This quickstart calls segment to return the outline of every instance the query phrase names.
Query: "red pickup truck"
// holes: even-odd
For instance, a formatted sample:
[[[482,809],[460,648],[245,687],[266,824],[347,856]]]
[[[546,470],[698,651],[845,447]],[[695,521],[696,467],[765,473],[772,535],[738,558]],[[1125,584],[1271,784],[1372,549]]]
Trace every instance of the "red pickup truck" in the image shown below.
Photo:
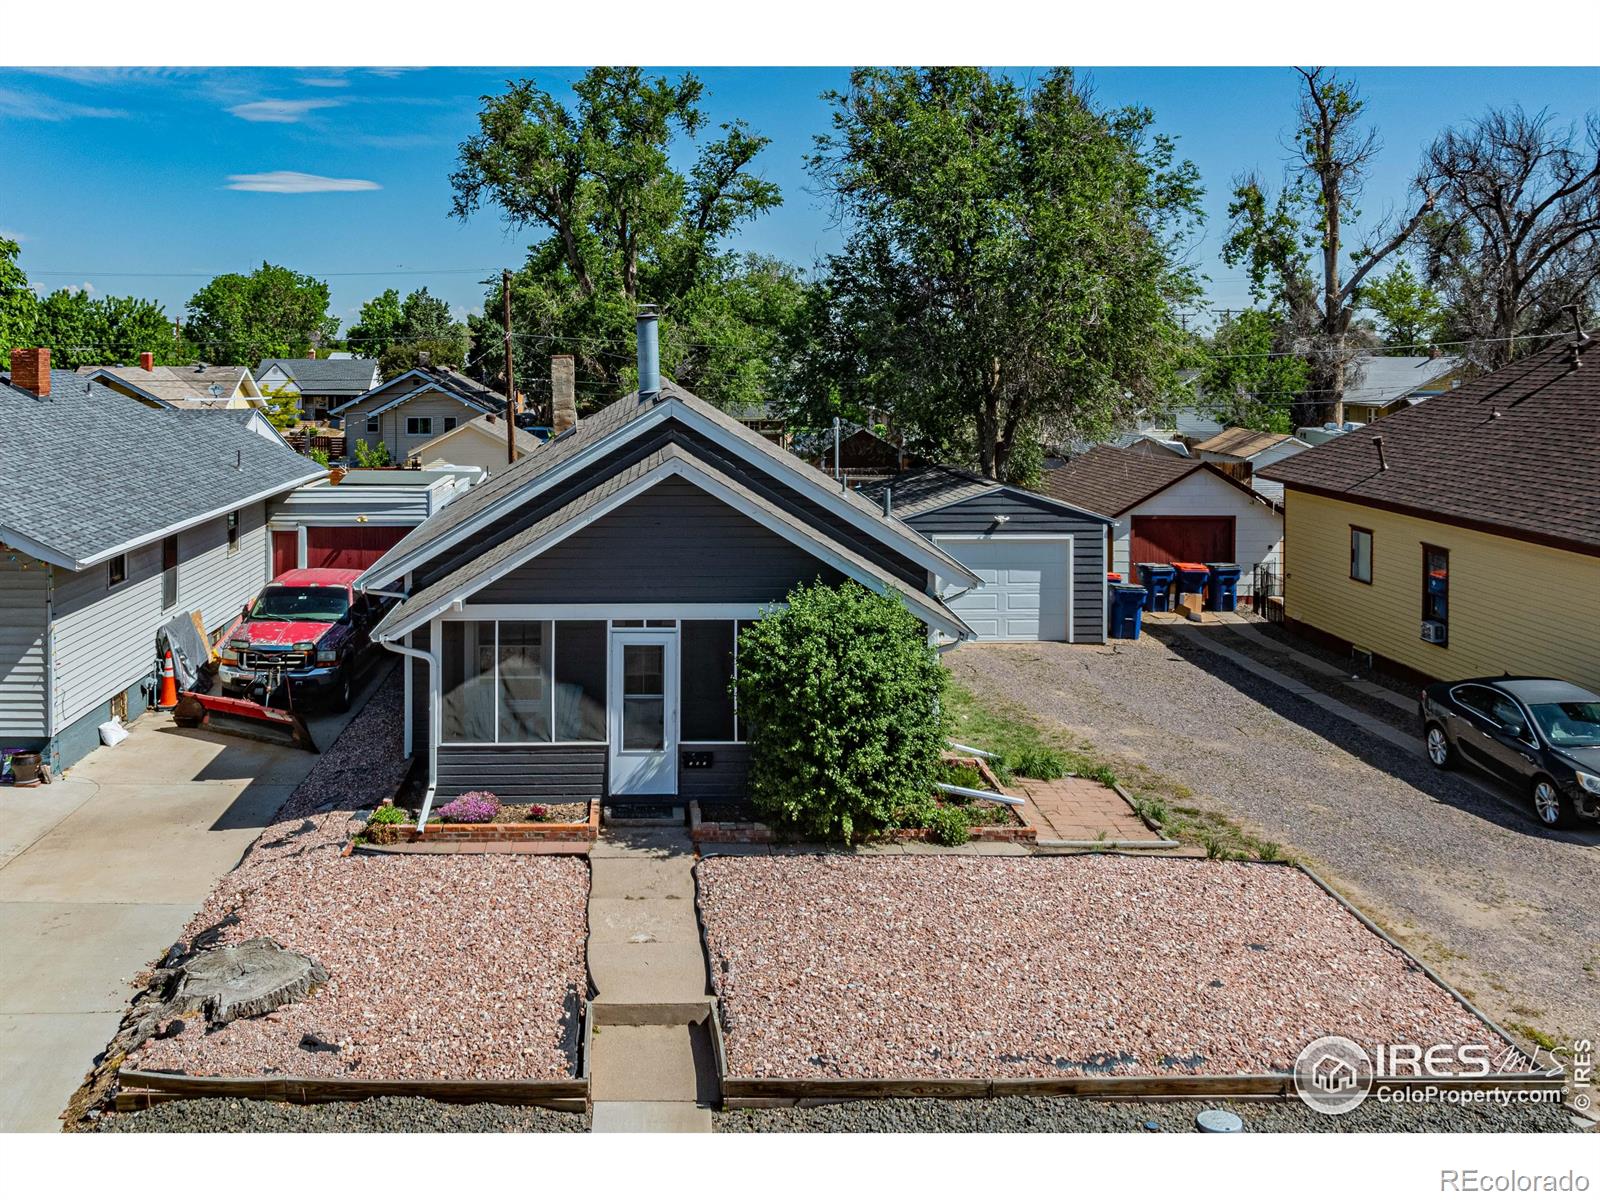
[[[359,661],[370,644],[370,631],[389,603],[355,592],[353,585],[361,572],[353,569],[296,569],[283,574],[269,584],[226,633],[220,650],[219,681],[224,695],[245,698],[266,706],[297,710],[322,702],[342,712],[349,708]]]

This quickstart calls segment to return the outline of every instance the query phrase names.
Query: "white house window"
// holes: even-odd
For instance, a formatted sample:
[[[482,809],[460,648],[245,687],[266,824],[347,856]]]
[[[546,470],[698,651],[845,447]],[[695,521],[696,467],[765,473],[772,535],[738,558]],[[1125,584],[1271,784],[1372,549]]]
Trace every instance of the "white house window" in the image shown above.
[[[367,417],[366,426],[366,432],[375,434],[380,432],[380,419],[377,415],[372,415]]]
[[[128,575],[127,566],[127,555],[119,554],[109,559],[107,565],[107,572],[108,588],[113,589],[118,587],[127,582]]]
[[[406,422],[406,431],[408,436],[431,436],[433,432],[433,419],[430,415],[426,417],[407,417]]]
[[[1351,526],[1350,579],[1371,585],[1373,578],[1372,571],[1373,531],[1364,528]]]
[[[236,510],[229,513],[226,519],[227,539],[227,552],[230,556],[239,550],[239,512]]]
[[[551,672],[549,622],[499,622],[498,627],[498,651],[497,742],[546,742],[551,740],[552,718],[550,683]]]
[[[446,621],[441,626],[442,740],[447,743],[547,744],[553,742],[604,742],[606,735],[606,623],[602,621]]]

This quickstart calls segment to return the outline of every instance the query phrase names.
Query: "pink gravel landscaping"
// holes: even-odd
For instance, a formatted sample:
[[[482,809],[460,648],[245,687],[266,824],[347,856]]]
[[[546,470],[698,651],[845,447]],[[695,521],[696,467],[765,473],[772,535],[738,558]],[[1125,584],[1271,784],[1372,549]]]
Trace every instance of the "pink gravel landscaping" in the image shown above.
[[[224,877],[184,933],[187,940],[216,927],[224,944],[266,935],[321,962],[331,977],[306,1000],[205,1033],[203,1020],[190,1020],[174,1035],[147,1042],[128,1058],[128,1067],[217,1076],[284,1074],[306,1077],[508,1079],[564,1078],[575,1074],[586,983],[588,864],[575,858],[495,855],[341,856],[359,825],[352,814],[395,794],[405,766],[399,755],[400,689],[392,678],[319,762],[233,872]]]
[[[1305,1044],[1323,1034],[1342,1033],[1360,1042],[1487,1043],[1500,1055],[1504,1040],[1298,870],[1288,867],[1188,859],[1099,856],[1010,858],[979,856],[880,857],[825,855],[712,857],[698,865],[700,899],[731,1076],[743,1078],[964,1078],[1187,1074],[1220,1075],[1286,1073]]]

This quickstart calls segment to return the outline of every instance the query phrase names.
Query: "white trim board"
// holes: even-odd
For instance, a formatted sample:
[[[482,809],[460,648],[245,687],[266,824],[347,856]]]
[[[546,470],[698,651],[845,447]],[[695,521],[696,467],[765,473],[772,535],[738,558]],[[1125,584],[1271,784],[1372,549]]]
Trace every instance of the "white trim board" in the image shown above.
[[[739,489],[713,476],[709,470],[678,457],[668,460],[569,521],[518,550],[482,574],[469,579],[416,614],[384,632],[385,639],[393,639],[446,612],[465,598],[514,570],[666,479],[679,476],[873,591],[882,593],[891,589],[882,580],[818,540],[811,531],[786,515],[782,520],[757,505],[747,504]],[[913,597],[908,584],[904,592],[894,589],[933,628],[961,637],[963,629],[947,629],[952,615]]]
[[[762,452],[760,459],[736,449],[726,429],[688,407],[682,400],[672,396],[573,454],[570,459],[519,486],[509,486],[506,493],[432,542],[422,544],[391,563],[379,562],[358,580],[358,587],[383,587],[538,496],[670,418],[676,418],[692,430],[733,451],[735,455],[756,468],[770,462],[775,475],[876,540],[890,545],[919,565],[948,577],[960,578],[974,586],[980,582],[963,565],[937,549],[931,541],[898,518],[885,519],[858,509],[829,481],[810,478],[808,466],[785,451]],[[383,574],[368,574],[381,565]]]

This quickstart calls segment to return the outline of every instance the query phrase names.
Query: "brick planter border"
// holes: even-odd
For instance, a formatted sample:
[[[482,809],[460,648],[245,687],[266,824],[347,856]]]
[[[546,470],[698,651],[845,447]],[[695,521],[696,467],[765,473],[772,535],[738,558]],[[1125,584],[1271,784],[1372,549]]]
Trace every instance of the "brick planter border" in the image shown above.
[[[373,845],[468,842],[532,842],[553,841],[593,843],[598,838],[601,806],[599,799],[591,799],[588,804],[588,819],[582,823],[544,822],[518,823],[483,823],[461,824],[432,822],[420,833],[411,825],[389,826],[367,832]]]

